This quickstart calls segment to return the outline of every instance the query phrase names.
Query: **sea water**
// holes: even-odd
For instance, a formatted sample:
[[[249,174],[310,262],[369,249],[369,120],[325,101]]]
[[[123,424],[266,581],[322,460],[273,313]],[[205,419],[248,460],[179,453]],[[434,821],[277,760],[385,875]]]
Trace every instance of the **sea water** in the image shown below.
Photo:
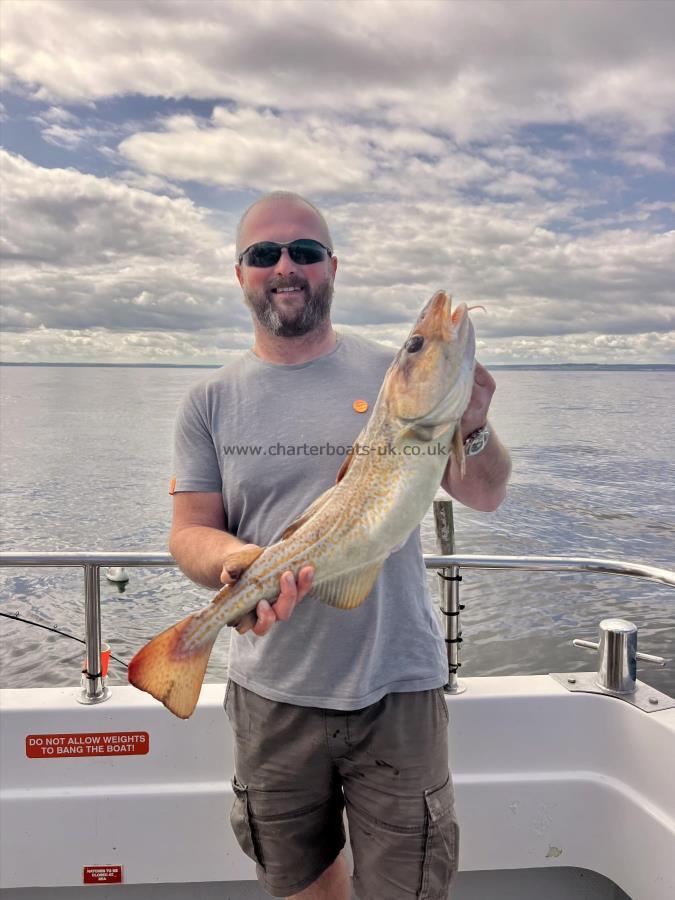
[[[675,419],[672,415],[675,368],[540,368],[494,370],[497,386],[490,421],[513,456],[513,474],[506,502],[494,513],[481,513],[454,504],[457,553],[593,556],[638,561],[675,569]],[[1,549],[31,551],[163,551],[170,526],[171,429],[179,402],[190,385],[207,374],[203,369],[160,367],[5,366],[0,369]],[[464,570],[461,588],[463,638],[460,675],[525,674],[595,669],[595,654],[572,646],[572,638],[596,639],[599,620],[620,615],[637,623],[641,650],[669,658],[669,669],[639,664],[639,678],[675,696],[675,590],[637,579],[606,575]],[[127,661],[150,637],[210,601],[212,594],[172,569],[130,569],[128,586],[121,588],[101,578],[102,634],[115,655]],[[57,627],[81,638],[84,634],[82,570],[21,568],[0,570],[0,610]],[[78,684],[83,646],[53,633],[0,617],[2,687]],[[206,681],[225,680],[228,638],[225,631],[215,646]],[[429,514],[421,526],[425,551],[436,552],[433,518]],[[112,661],[110,684],[125,682],[125,669]],[[429,585],[437,593],[437,575],[429,573]]]

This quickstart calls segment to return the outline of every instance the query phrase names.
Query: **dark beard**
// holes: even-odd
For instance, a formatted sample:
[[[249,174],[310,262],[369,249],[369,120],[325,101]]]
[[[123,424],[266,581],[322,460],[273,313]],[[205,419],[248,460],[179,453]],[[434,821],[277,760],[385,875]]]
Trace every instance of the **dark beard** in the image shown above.
[[[302,336],[314,330],[328,319],[331,307],[333,292],[333,281],[329,278],[312,291],[306,280],[297,278],[290,282],[273,284],[259,293],[244,291],[245,300],[261,326],[272,335],[286,337],[297,337]],[[275,307],[273,289],[281,286],[301,286],[305,293],[305,304],[294,314],[281,314]]]

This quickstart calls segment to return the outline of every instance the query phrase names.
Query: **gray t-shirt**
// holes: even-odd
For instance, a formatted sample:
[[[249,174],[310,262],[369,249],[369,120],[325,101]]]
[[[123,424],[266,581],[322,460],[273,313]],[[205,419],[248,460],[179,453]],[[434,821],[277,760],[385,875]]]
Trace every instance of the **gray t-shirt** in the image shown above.
[[[277,540],[288,524],[334,481],[347,448],[353,444],[369,416],[393,353],[387,348],[351,334],[341,335],[334,350],[303,365],[269,364],[250,352],[197,383],[188,393],[177,419],[175,438],[175,491],[222,491],[228,531],[247,542],[265,546]],[[234,681],[266,698],[306,706],[351,710],[372,704],[388,693],[423,690],[442,686],[448,678],[444,641],[426,584],[418,527],[403,547],[388,558],[371,593],[356,610],[338,610],[309,595],[297,606],[289,622],[277,623],[264,638],[232,631],[229,674]],[[352,405],[357,398],[368,402],[368,412],[358,413]]]

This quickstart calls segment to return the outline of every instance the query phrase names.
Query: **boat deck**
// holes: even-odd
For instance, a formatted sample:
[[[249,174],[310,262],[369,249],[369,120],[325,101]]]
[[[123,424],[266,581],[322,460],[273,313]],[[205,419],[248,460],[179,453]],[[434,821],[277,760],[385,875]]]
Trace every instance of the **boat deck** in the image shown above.
[[[2,900],[79,897],[85,867],[118,867],[124,885],[97,884],[97,895],[151,900],[155,896],[252,900],[263,895],[254,882],[253,864],[238,849],[229,826],[233,761],[232,737],[222,707],[224,685],[205,685],[196,713],[187,722],[171,716],[159,703],[132,688],[114,687],[111,699],[94,707],[77,704],[75,688],[0,691],[2,849],[0,853]],[[465,678],[466,693],[448,696],[452,768],[461,830],[460,877],[452,898],[513,898],[612,900],[628,895],[633,900],[671,900],[675,892],[675,770],[667,761],[675,758],[675,708],[648,713],[612,696],[570,692],[550,676]],[[92,751],[83,735],[127,735],[126,750]],[[70,756],[61,737],[48,754],[45,741],[49,736],[81,736]]]

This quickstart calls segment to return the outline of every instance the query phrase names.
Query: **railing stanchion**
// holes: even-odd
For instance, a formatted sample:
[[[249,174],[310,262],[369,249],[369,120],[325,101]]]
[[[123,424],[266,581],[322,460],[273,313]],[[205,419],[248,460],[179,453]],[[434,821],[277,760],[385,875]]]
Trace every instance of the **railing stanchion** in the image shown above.
[[[462,642],[460,622],[460,613],[461,607],[459,597],[460,568],[457,564],[440,569],[440,606],[444,619],[444,627],[448,664],[448,681],[445,687],[446,692],[454,694],[461,693],[467,688],[458,679],[457,674],[460,666],[459,657],[459,646]],[[442,556],[454,555],[455,550],[454,522],[452,500],[434,500],[433,508],[438,545]]]
[[[111,696],[111,692],[106,683],[101,672],[101,632],[100,609],[100,566],[95,564],[84,564],[85,613],[86,663],[82,678],[82,688],[78,698],[79,702],[88,705],[103,702]]]

